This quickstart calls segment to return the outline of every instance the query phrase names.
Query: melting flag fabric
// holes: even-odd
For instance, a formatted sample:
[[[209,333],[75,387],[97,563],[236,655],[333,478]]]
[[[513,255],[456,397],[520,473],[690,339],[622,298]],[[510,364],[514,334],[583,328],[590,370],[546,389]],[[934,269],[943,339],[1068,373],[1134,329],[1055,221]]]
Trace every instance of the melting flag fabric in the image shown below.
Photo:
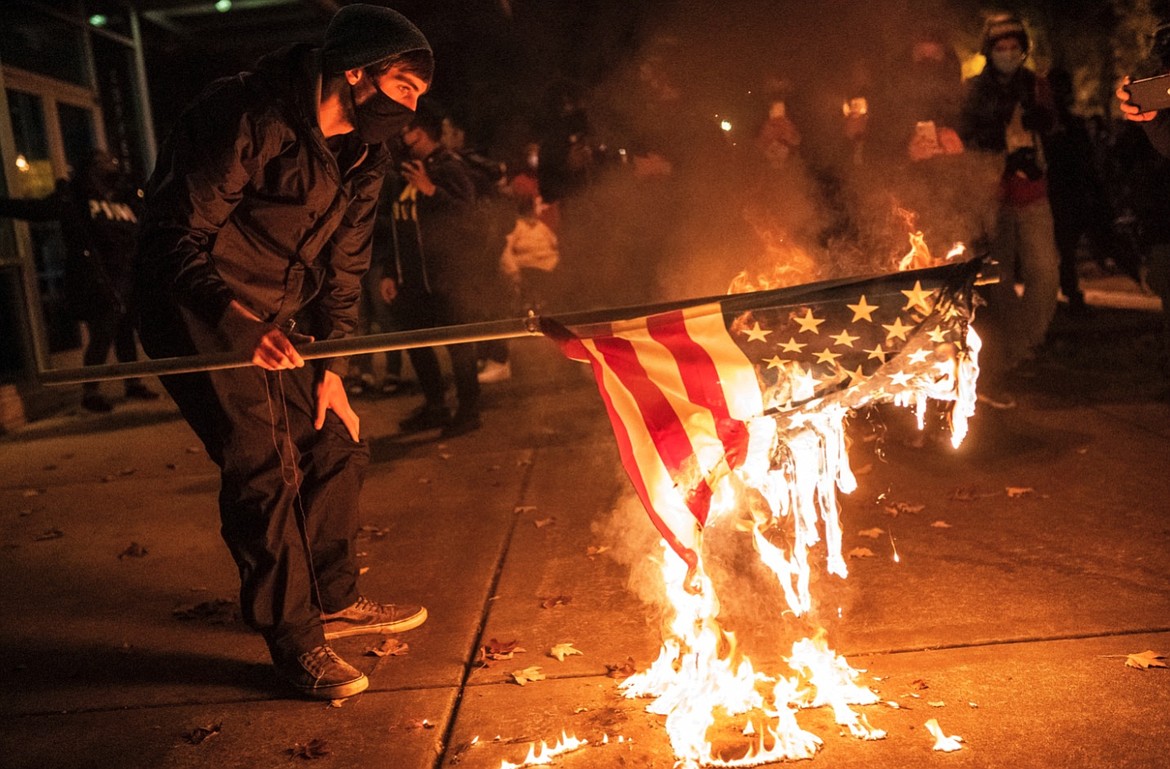
[[[622,462],[643,505],[666,542],[692,567],[696,564],[700,532],[707,520],[717,483],[753,457],[776,458],[784,435],[815,413],[834,408],[848,410],[881,400],[924,403],[926,397],[954,401],[954,429],[965,430],[965,419],[973,411],[976,338],[969,340],[968,329],[979,259],[867,278],[855,278],[681,303],[639,318],[582,325],[542,318],[542,331],[556,341],[568,357],[590,363],[611,421]],[[757,420],[769,420],[769,430],[752,430]]]

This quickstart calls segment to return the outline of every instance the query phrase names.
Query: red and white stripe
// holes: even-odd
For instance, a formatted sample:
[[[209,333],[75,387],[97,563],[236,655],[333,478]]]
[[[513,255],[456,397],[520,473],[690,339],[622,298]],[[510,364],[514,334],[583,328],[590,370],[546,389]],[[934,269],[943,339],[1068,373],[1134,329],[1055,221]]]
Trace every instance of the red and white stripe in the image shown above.
[[[718,303],[643,318],[579,330],[581,334],[561,342],[569,356],[590,361],[615,432],[622,462],[653,522],[669,545],[690,564],[694,565],[699,533],[708,516],[713,480],[743,462],[748,446],[747,420],[763,412],[762,396],[753,366],[729,335]]]

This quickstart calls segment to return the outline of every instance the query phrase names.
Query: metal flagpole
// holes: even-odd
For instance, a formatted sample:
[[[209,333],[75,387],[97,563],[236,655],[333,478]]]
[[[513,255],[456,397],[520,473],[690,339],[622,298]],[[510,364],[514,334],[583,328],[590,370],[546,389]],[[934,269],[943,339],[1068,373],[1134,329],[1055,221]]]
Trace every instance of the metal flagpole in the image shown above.
[[[350,356],[412,348],[489,341],[541,335],[541,317],[531,313],[525,317],[312,342],[296,346],[298,351],[305,360]],[[877,276],[856,276],[745,294],[726,294],[662,303],[556,314],[555,321],[564,327],[616,322],[718,302],[732,305],[751,304],[758,300],[775,307],[797,302],[806,295],[892,276],[906,277],[907,272]],[[47,385],[63,385],[147,376],[159,376],[236,368],[251,365],[251,352],[232,351],[64,369],[38,371],[38,382]],[[946,266],[914,271],[925,277],[944,271]]]

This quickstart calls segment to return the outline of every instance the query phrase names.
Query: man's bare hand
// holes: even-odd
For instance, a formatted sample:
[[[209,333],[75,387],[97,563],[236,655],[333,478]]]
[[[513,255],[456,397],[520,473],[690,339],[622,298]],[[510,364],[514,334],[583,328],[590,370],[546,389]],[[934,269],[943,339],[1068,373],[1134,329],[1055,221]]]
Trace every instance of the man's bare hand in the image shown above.
[[[401,172],[403,176],[407,181],[418,189],[420,193],[427,197],[433,196],[437,188],[429,176],[423,161],[419,160],[413,160],[401,164]]]
[[[1119,102],[1120,109],[1125,119],[1134,122],[1147,122],[1153,120],[1157,115],[1157,111],[1145,112],[1140,112],[1137,107],[1130,103],[1131,95],[1126,87],[1131,81],[1130,76],[1125,76],[1116,90],[1115,95]]]
[[[262,321],[237,301],[233,300],[227,309],[220,323],[220,328],[233,349],[252,353],[251,362],[255,365],[268,370],[278,370],[302,367],[305,362],[285,333],[278,328]]]
[[[333,410],[345,426],[354,442],[359,441],[360,419],[350,406],[343,382],[340,376],[329,370],[325,370],[322,379],[317,385],[316,402],[316,418],[313,426],[319,431],[324,425],[327,410]]]

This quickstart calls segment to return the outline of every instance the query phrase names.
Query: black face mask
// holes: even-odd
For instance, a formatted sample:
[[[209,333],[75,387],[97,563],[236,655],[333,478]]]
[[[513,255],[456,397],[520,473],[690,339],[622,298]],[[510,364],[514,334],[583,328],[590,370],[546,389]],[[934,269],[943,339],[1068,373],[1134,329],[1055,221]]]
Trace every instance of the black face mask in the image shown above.
[[[384,94],[371,76],[371,82],[376,89],[374,94],[363,103],[358,104],[354,98],[354,119],[355,131],[361,140],[369,144],[380,144],[398,135],[414,116],[414,111]],[[353,89],[351,85],[351,98],[353,98]]]

